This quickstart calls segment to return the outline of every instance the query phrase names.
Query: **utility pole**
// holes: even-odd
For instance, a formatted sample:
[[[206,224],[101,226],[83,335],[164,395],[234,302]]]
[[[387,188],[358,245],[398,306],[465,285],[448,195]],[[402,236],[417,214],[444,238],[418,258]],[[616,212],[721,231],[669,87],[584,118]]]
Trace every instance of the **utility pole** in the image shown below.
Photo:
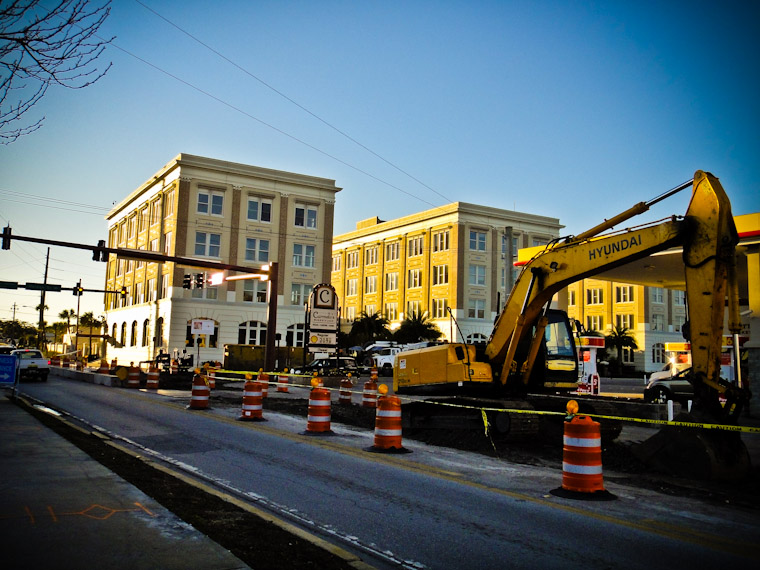
[[[38,338],[38,347],[41,351],[44,347],[45,332],[44,329],[44,318],[45,300],[46,286],[42,288],[41,295],[41,299],[39,313],[39,328],[40,330]],[[45,267],[44,280],[43,282],[45,286],[47,285],[50,246],[47,250]]]
[[[11,320],[15,321],[16,319],[16,312],[17,304],[14,302],[12,306],[13,315],[13,319]]]
[[[78,344],[79,332],[79,317],[80,309],[81,291],[80,293],[81,285],[81,278],[77,284],[77,307],[76,322],[75,345],[75,358],[78,358],[79,354]]]

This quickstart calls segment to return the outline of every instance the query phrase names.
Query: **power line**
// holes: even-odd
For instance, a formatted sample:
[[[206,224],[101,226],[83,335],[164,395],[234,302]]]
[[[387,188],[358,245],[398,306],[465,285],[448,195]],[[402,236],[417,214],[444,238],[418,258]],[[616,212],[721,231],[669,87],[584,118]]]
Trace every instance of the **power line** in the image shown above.
[[[215,49],[164,16],[160,14],[139,0],[134,0],[139,4],[152,13],[166,22],[170,25],[236,68],[311,116],[371,154],[445,200],[450,203],[452,200],[377,153],[348,134],[310,110],[248,70]]]

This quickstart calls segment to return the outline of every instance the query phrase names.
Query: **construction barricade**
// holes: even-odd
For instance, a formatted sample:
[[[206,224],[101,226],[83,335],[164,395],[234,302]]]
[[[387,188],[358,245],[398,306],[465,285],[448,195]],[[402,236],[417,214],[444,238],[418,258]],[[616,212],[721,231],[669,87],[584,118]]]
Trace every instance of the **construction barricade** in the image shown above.
[[[147,375],[146,384],[146,389],[153,390],[157,390],[159,387],[159,371],[157,367],[153,365],[150,365]]]
[[[56,355],[52,357],[50,363],[51,366],[60,367],[60,357],[57,355]]]
[[[204,374],[210,389],[212,390],[216,388],[215,369],[211,367],[207,362],[204,366]]]
[[[196,367],[193,380],[190,403],[187,408],[193,410],[203,410],[208,408],[209,404],[210,389],[204,377],[200,373],[200,369]]]
[[[331,398],[329,390],[319,386],[320,379],[316,377],[312,379],[312,388],[309,398],[307,424],[306,434],[332,434],[331,425]]]
[[[340,381],[339,399],[338,401],[339,405],[351,405],[352,401],[352,392],[353,384],[351,380],[351,374],[349,373],[346,378]]]
[[[179,373],[179,364],[178,360],[174,359],[171,361],[170,368],[170,373],[171,375],[175,375]]]
[[[244,386],[242,406],[241,414],[238,419],[242,421],[264,421],[263,414],[263,392],[261,383],[253,380],[251,374],[246,374],[246,381]]]
[[[564,424],[563,445],[563,471],[561,488],[551,491],[556,495],[569,498],[603,500],[608,500],[616,498],[604,489],[602,466],[602,454],[600,424],[588,416],[575,415],[578,409],[578,403],[572,400],[568,404],[568,416]]]
[[[285,368],[283,373],[278,376],[276,392],[285,393],[289,393],[289,389],[288,385],[289,383],[289,379],[287,374],[289,369]]]
[[[374,435],[374,445],[368,450],[371,451],[390,453],[409,453],[410,451],[404,448],[402,444],[402,420],[401,401],[397,396],[393,395],[390,396],[384,395],[387,390],[387,385],[382,385],[379,390],[383,395],[378,399],[376,411],[376,417]]]
[[[105,359],[101,359],[100,364],[98,371],[99,374],[103,374],[105,375],[110,374],[110,368],[107,361]]]
[[[135,367],[133,362],[131,361],[127,377],[127,388],[140,388],[140,369],[137,367]]]
[[[117,359],[115,358],[111,360],[110,365],[110,374],[113,375],[115,374],[117,367]]]
[[[376,379],[371,379],[364,384],[362,399],[362,407],[367,408],[376,408],[377,404],[378,385]]]

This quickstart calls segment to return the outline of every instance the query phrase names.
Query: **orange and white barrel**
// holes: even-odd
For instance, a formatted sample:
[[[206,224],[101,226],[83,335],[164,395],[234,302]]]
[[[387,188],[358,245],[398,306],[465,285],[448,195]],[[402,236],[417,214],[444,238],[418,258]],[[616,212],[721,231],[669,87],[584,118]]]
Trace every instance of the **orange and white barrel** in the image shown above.
[[[374,436],[374,450],[402,450],[402,423],[401,400],[396,396],[384,396],[379,398],[376,411],[376,418]]]
[[[276,392],[289,393],[289,386],[288,388],[289,381],[288,374],[287,376],[288,369],[286,368],[283,374],[278,375],[277,379],[278,377]]]
[[[111,360],[110,365],[110,374],[115,374],[117,366],[117,359],[115,358]]]
[[[600,424],[587,416],[575,416],[571,421],[565,422],[563,452],[563,466],[562,489],[582,493],[593,493],[604,490],[602,469]]]
[[[140,384],[140,369],[137,367],[135,367],[133,362],[131,362],[130,365],[127,378],[127,388],[139,388]]]
[[[244,388],[241,414],[238,419],[244,421],[259,421],[263,419],[263,392],[261,383],[253,380],[251,374],[246,374],[247,379]]]
[[[351,380],[351,374],[349,373],[347,377],[340,382],[339,397],[338,401],[339,405],[351,405],[352,401],[352,392],[353,384]]]
[[[110,368],[107,361],[105,359],[101,359],[100,364],[98,371],[99,374],[110,374]]]
[[[367,408],[376,408],[377,404],[377,400],[378,386],[376,380],[371,379],[364,384],[362,399],[362,407]]]
[[[60,358],[58,355],[54,355],[56,356],[51,357],[50,364],[52,366],[60,367]]]
[[[216,372],[215,368],[210,367],[206,369],[206,376],[209,387],[212,390],[216,388],[215,372]]]
[[[174,375],[178,374],[179,370],[179,365],[178,360],[174,359],[171,361],[170,368],[170,374]]]
[[[191,400],[188,408],[194,410],[208,409],[209,402],[210,390],[204,378],[200,373],[200,369],[196,369],[193,381],[191,395]]]
[[[159,387],[159,373],[158,368],[153,365],[151,365],[148,370],[146,382],[146,389],[150,389],[157,390]]]
[[[258,380],[262,386],[262,397],[264,398],[268,397],[268,391],[270,378],[268,373],[260,372],[258,376]]]
[[[309,399],[307,425],[306,433],[322,433],[331,432],[331,402],[330,393],[327,389],[320,387],[316,387],[311,390]]]

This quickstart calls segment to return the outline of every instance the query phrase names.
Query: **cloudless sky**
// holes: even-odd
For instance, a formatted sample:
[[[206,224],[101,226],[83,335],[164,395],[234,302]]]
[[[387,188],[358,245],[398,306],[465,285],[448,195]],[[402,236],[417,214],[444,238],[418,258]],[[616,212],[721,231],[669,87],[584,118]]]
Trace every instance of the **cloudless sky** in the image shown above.
[[[648,200],[691,178],[698,168],[719,176],[738,215],[760,211],[757,172],[760,155],[760,39],[757,33],[760,1],[594,1],[275,1],[117,0],[99,35],[116,38],[101,59],[114,65],[102,80],[83,90],[51,88],[29,117],[47,117],[42,129],[0,149],[0,224],[10,224],[14,234],[91,244],[107,237],[106,212],[179,153],[186,153],[333,179],[340,188],[335,209],[335,235],[354,229],[356,221],[375,216],[387,220],[457,200],[559,218],[564,234],[578,234],[640,201]],[[103,289],[105,264],[91,261],[89,252],[52,247],[48,280],[70,288],[81,278],[84,288]],[[14,241],[10,251],[0,251],[0,281],[43,282],[46,246]],[[18,319],[36,323],[39,292],[0,290],[0,319],[11,318],[14,302]],[[688,190],[648,212],[642,221],[686,213]],[[61,310],[76,307],[76,298],[69,293],[48,293],[46,320],[53,323]],[[101,294],[84,294],[80,312],[104,313]],[[236,64],[231,64],[181,31],[194,36]],[[308,113],[265,85],[271,86],[312,113]],[[335,130],[339,129],[373,152],[369,152]]]

